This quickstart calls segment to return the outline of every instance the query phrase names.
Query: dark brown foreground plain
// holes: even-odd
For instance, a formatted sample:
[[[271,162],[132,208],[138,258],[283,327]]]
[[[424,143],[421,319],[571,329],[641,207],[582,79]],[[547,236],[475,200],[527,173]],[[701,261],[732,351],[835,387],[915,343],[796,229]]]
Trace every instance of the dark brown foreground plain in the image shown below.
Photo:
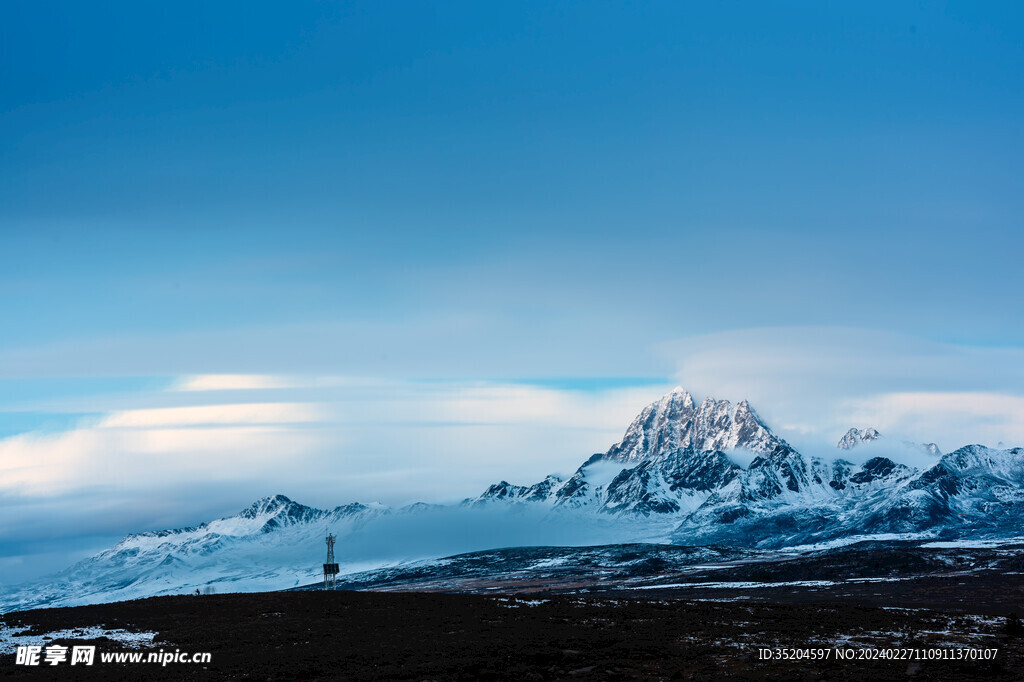
[[[38,667],[15,666],[13,654],[0,661],[1,679],[182,680],[547,680],[625,679],[855,680],[1024,680],[1024,639],[1005,631],[1006,617],[954,610],[900,609],[852,605],[848,601],[788,602],[777,587],[768,603],[763,595],[732,601],[680,600],[663,593],[643,599],[618,596],[543,595],[493,596],[436,593],[302,592],[165,597],[102,605],[12,613],[2,617],[9,626],[30,626],[39,633],[92,625],[157,632],[157,644],[167,650],[212,651],[209,665],[155,664]],[[757,658],[761,647],[961,647],[999,648],[995,661],[762,661]],[[114,642],[98,640],[98,652],[120,649]]]

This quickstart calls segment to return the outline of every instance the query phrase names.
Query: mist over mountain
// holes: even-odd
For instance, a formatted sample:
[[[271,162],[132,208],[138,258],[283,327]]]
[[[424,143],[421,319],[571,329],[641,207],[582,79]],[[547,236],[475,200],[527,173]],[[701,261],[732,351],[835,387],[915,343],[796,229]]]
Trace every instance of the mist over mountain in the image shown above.
[[[837,444],[837,448],[848,451],[863,445],[880,441],[887,441],[877,429],[871,428],[859,429],[854,427],[848,430]],[[943,454],[936,443],[919,443],[909,440],[901,440],[900,445],[904,449],[912,451],[916,454],[922,454],[934,457],[939,457]],[[996,447],[1003,447],[1002,442]]]

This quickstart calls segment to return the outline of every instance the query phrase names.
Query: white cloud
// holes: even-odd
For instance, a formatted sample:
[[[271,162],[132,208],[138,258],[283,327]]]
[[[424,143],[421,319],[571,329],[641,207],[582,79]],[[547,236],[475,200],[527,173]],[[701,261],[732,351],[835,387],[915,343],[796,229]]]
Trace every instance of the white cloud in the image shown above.
[[[67,541],[92,535],[92,549],[111,544],[112,538],[130,532],[185,526],[236,512],[261,496],[280,493],[321,508],[356,501],[401,505],[415,501],[453,502],[477,494],[499,479],[531,484],[551,472],[571,473],[585,458],[615,442],[635,413],[669,387],[583,392],[509,384],[303,378],[299,383],[313,388],[279,388],[284,382],[271,377],[265,389],[247,389],[245,399],[264,398],[266,402],[215,402],[238,398],[238,387],[220,392],[166,390],[109,397],[112,412],[61,434],[31,433],[0,439],[0,560],[6,551],[18,556],[43,552],[77,558]],[[159,404],[171,400],[175,406],[132,409],[132,404]]]
[[[612,428],[619,434],[641,408],[672,388],[667,385],[658,387],[628,388],[597,392],[570,391],[525,384],[497,384],[476,382],[468,384],[448,383],[436,385],[422,384],[406,387],[415,397],[413,404],[407,406],[407,415],[431,422],[453,422],[487,424],[515,424],[525,426],[548,426],[572,429]]]
[[[877,395],[870,398],[850,401],[848,405],[849,412],[857,423],[874,425],[883,432],[926,434],[927,440],[937,443],[945,451],[976,442],[993,446],[1001,442],[1007,445],[1018,445],[1024,443],[1024,396],[978,392],[903,392]]]
[[[669,387],[630,388],[589,392],[510,384],[352,380],[302,381],[307,385],[326,384],[309,389],[279,389],[285,382],[267,376],[266,389],[249,389],[247,398],[266,398],[268,402],[210,404],[209,392],[158,391],[156,396],[130,395],[118,398],[126,407],[60,434],[24,434],[0,440],[0,493],[33,497],[66,495],[91,490],[111,501],[136,501],[140,494],[169,497],[200,482],[221,485],[238,497],[226,497],[224,504],[233,506],[276,491],[326,506],[357,500],[401,504],[413,501],[450,501],[477,494],[486,486],[502,478],[529,484],[552,472],[569,473],[587,457],[616,441],[634,414]],[[129,409],[130,403],[170,398],[179,401],[188,394],[201,404]],[[317,401],[281,401],[283,395],[301,396],[309,392]]]
[[[105,418],[98,424],[98,428],[132,428],[177,427],[205,425],[279,424],[315,422],[325,418],[322,410],[315,405],[304,403],[276,403],[225,404],[128,410],[115,413]]]
[[[250,374],[204,374],[184,377],[174,385],[173,390],[188,392],[195,391],[257,390],[262,390],[278,388],[295,388],[298,384],[284,377],[268,375]]]
[[[19,435],[0,441],[0,494],[16,494],[20,496],[51,496],[71,494],[85,490],[105,490],[101,495],[110,496],[110,491],[132,500],[142,490],[162,490],[167,494],[182,486],[190,486],[197,480],[226,483],[264,476],[267,485],[272,485],[282,468],[287,479],[289,462],[314,453],[320,444],[306,431],[276,427],[249,426],[245,427],[112,429],[92,427],[81,428],[57,435]]]

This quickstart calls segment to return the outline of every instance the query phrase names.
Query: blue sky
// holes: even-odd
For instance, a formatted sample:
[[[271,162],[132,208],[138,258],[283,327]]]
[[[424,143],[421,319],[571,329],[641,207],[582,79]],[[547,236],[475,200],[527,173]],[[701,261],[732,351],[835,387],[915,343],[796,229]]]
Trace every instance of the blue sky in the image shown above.
[[[788,438],[828,441],[845,426],[866,420],[947,446],[1018,438],[1020,427],[1024,186],[1024,11],[1018,3],[653,2],[649,3],[180,3],[158,6],[135,3],[5,3],[0,14],[0,461],[8,472],[0,491],[8,506],[53,522],[84,508],[75,538],[199,521],[277,491],[309,503],[338,504],[361,492],[388,501],[466,496],[491,478],[540,477],[606,447],[638,408],[678,382],[702,395],[751,400]],[[333,471],[371,461],[357,485],[341,474],[279,491],[271,469],[239,481],[201,470],[162,471],[163,488],[126,474],[108,488],[61,474],[74,458],[106,472],[105,452],[139,459],[143,441],[168,460],[192,443],[167,438],[196,426],[195,413],[142,410],[218,408],[247,424],[276,429],[270,442],[303,463],[334,452]],[[238,467],[252,444],[243,430],[213,458],[226,472]],[[0,546],[12,567],[25,548],[12,528],[0,529]],[[150,430],[142,441],[103,439],[124,428]],[[22,462],[54,460],[25,479],[11,473]],[[204,391],[178,390],[201,376],[264,378],[207,381]],[[280,412],[232,412],[231,405],[280,405]],[[365,404],[356,426],[337,405]],[[203,477],[222,482],[208,490],[189,482]]]

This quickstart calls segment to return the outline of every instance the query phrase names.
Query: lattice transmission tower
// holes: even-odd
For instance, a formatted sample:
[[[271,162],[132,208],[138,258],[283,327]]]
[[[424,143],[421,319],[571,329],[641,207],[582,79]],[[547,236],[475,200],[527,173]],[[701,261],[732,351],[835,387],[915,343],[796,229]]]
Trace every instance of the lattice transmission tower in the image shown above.
[[[335,561],[334,550],[335,536],[330,534],[326,537],[327,551],[327,557],[326,561],[323,565],[324,581],[324,590],[332,589],[336,589],[336,577],[339,572],[339,566]]]

